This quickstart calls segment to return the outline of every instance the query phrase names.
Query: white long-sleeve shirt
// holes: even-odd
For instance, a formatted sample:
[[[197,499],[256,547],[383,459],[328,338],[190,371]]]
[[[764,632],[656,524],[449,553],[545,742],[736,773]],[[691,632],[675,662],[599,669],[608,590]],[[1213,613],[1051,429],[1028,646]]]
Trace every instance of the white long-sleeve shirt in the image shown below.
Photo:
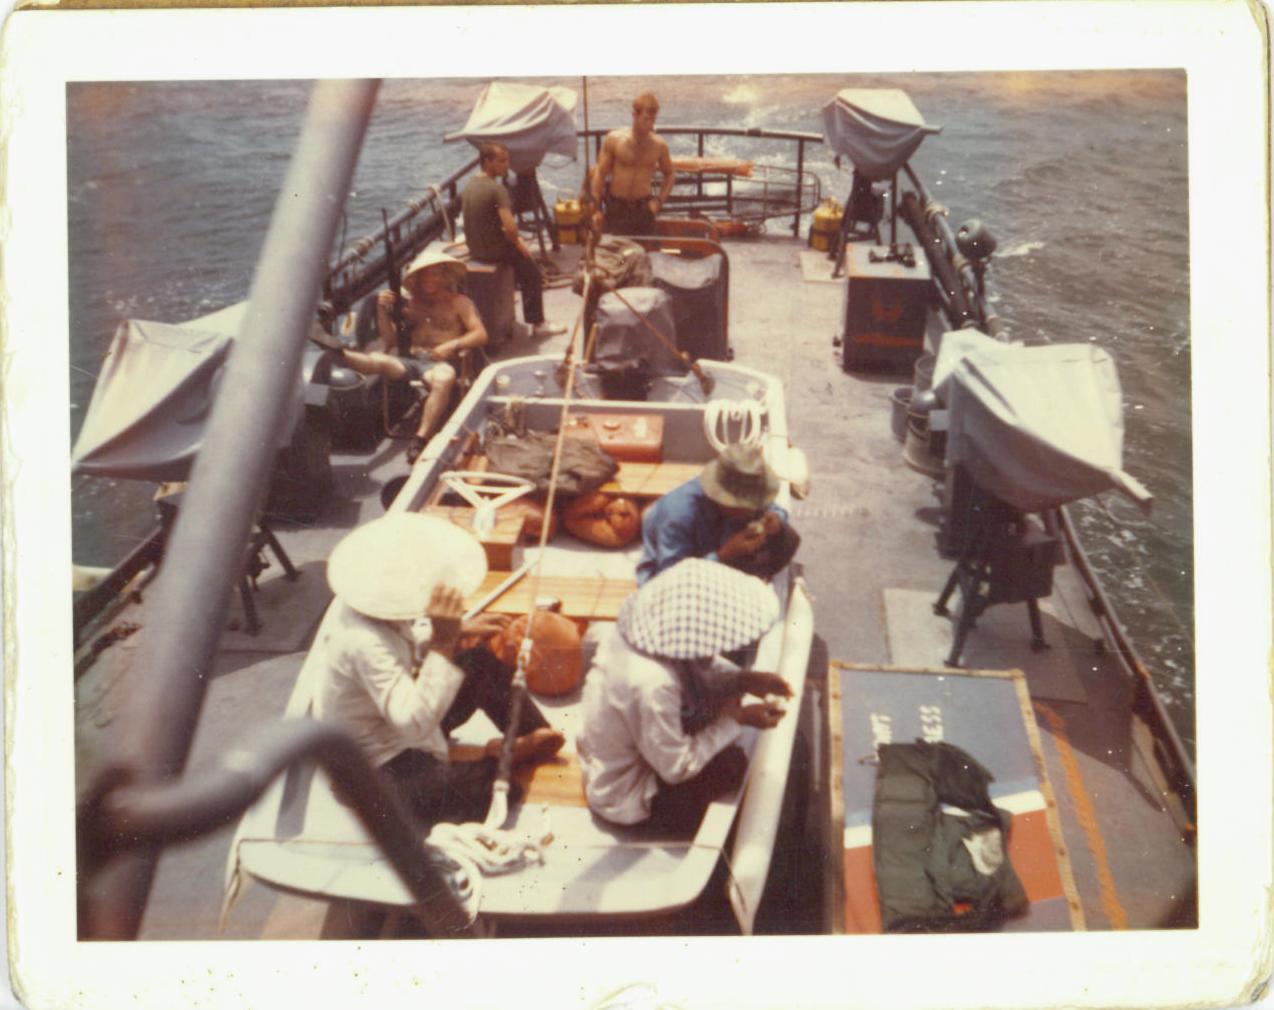
[[[338,601],[306,661],[303,675],[314,677],[313,712],[316,718],[337,723],[348,730],[375,766],[384,764],[407,748],[419,748],[446,762],[449,748],[440,723],[453,702],[465,674],[445,656],[427,651],[422,665],[416,658],[425,646],[415,637],[411,622],[389,622],[370,619]]]
[[[718,753],[740,736],[742,726],[731,717],[721,716],[694,735],[684,733],[681,722],[681,689],[673,664],[638,653],[626,643],[616,627],[602,642],[586,676],[582,696],[583,722],[577,745],[588,804],[598,815],[618,824],[632,824],[648,819],[660,779],[674,785],[695,776]],[[736,669],[721,659],[722,668]]]

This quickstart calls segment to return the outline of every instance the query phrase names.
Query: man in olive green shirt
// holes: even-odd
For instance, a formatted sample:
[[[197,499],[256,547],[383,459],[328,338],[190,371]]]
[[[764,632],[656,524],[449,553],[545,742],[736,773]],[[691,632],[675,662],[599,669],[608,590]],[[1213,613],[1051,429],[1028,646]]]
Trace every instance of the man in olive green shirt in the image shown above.
[[[545,322],[543,308],[543,282],[539,268],[518,232],[517,224],[512,212],[512,200],[501,180],[509,169],[508,149],[498,143],[484,143],[479,148],[479,172],[468,184],[462,194],[463,219],[466,242],[473,257],[482,261],[509,264],[513,269],[522,297],[524,321],[532,328],[532,337],[537,340],[565,332],[564,328]]]

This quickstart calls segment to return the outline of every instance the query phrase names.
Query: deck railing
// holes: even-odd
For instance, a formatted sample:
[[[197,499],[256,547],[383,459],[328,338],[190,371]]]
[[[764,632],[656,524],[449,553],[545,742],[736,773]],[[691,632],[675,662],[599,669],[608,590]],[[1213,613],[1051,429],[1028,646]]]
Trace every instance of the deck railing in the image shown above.
[[[782,171],[793,173],[789,191],[776,196],[794,204],[791,212],[793,237],[799,236],[801,217],[817,206],[821,196],[819,180],[814,177],[809,199],[802,199],[805,192],[804,171],[807,144],[824,144],[823,134],[810,132],[709,126],[661,126],[657,132],[662,137],[694,137],[697,157],[705,156],[707,136],[734,137],[777,142],[775,146],[780,150],[782,144],[792,145],[785,149],[794,152],[794,169],[784,167]],[[734,190],[734,176],[728,173],[704,173],[698,175],[693,184],[693,193],[672,193],[669,203],[681,210],[702,212],[721,211],[732,216],[737,208]],[[586,143],[591,142],[594,149],[593,164],[601,148],[601,142],[610,129],[592,129],[578,132]],[[714,183],[723,184],[725,193],[714,195],[706,190]],[[769,203],[769,193],[763,196]]]
[[[821,133],[744,128],[696,126],[671,126],[658,130],[665,137],[693,136],[698,157],[704,156],[708,136],[735,137],[774,142],[777,148],[793,153],[795,168],[769,166],[792,180],[776,182],[773,192],[764,184],[760,196],[735,194],[735,177],[729,173],[698,173],[693,179],[678,183],[692,191],[674,192],[669,203],[680,211],[704,213],[718,211],[732,216],[740,205],[784,206],[783,214],[763,213],[767,217],[792,215],[792,236],[799,236],[802,215],[810,212],[821,198],[821,186],[817,177],[805,180],[806,145],[824,143]],[[460,185],[478,165],[476,157],[412,201],[388,222],[388,238],[399,262],[404,262],[443,234],[460,213]],[[354,241],[331,267],[321,290],[326,312],[334,317],[346,312],[385,281],[388,260],[384,250],[385,232],[384,228]],[[593,164],[609,128],[577,131],[581,141],[594,147]],[[720,184],[723,192],[712,192],[713,184]]]

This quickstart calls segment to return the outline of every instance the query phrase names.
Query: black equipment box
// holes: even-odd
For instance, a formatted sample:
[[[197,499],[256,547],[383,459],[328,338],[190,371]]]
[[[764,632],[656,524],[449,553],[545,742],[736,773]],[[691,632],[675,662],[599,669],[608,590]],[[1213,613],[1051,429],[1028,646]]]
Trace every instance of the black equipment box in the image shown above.
[[[907,244],[892,248],[868,243],[848,243],[845,250],[847,280],[845,290],[842,344],[843,364],[845,368],[863,365],[909,367],[922,354],[930,292],[930,269],[924,253]]]

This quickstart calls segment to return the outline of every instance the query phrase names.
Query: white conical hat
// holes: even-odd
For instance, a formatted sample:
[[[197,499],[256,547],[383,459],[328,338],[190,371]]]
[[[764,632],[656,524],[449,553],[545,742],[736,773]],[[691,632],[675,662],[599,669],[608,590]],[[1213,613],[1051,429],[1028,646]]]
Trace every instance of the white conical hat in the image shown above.
[[[673,659],[695,659],[713,656],[751,643],[771,627],[779,617],[779,600],[766,582],[717,562],[691,557],[660,573],[625,600],[618,617],[618,628],[629,645],[650,655]]]
[[[330,587],[347,605],[367,616],[387,620],[407,620],[422,616],[434,587],[441,584],[451,586],[467,596],[479,587],[488,571],[484,549],[470,533],[446,520],[417,513],[392,513],[376,519],[348,534],[334,549],[328,560],[327,575]]]
[[[464,262],[436,249],[426,249],[414,258],[403,271],[402,277],[404,281],[417,272],[436,266],[442,265],[448,267],[454,278],[458,282],[463,280],[468,269]]]

